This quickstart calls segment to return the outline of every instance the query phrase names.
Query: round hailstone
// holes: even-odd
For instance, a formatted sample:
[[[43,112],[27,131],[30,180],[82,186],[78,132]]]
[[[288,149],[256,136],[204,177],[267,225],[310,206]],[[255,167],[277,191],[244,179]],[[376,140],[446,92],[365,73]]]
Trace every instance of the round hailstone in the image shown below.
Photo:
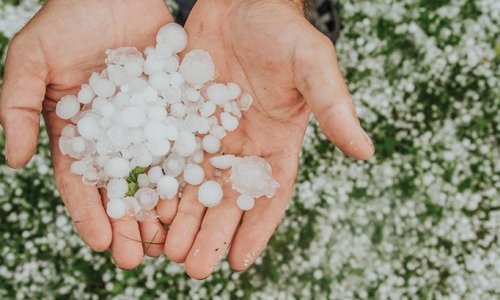
[[[239,125],[239,120],[235,117],[228,113],[224,112],[223,111],[220,115],[221,123],[225,130],[229,131],[230,132],[235,130]]]
[[[99,108],[99,113],[104,117],[111,117],[114,113],[115,109],[114,104],[107,100],[104,100],[101,104]]]
[[[204,178],[204,170],[199,165],[191,163],[187,163],[184,169],[183,177],[186,182],[192,185],[198,185],[202,183]]]
[[[203,150],[199,149],[189,157],[189,161],[196,164],[201,164],[203,162],[204,158],[204,154]]]
[[[218,169],[227,169],[231,168],[234,161],[235,157],[234,155],[222,155],[220,156],[215,156],[211,158],[210,157],[210,162],[212,165],[213,166]]]
[[[148,55],[145,61],[144,66],[144,73],[148,75],[151,75],[157,72],[159,72],[163,70],[166,66],[166,58],[154,52]]]
[[[126,180],[122,178],[113,178],[108,182],[107,187],[107,194],[109,199],[116,199],[125,197],[129,189],[128,184]]]
[[[119,86],[126,84],[128,79],[128,74],[124,67],[117,65],[110,65],[107,67],[108,71],[109,78],[113,83],[114,85]]]
[[[217,125],[212,127],[209,132],[210,134],[215,136],[219,138],[219,139],[223,139],[226,135],[226,129],[225,131],[224,127],[220,126]]]
[[[137,178],[137,181],[139,188],[149,187],[150,183],[149,178],[147,174],[139,174]]]
[[[232,100],[237,99],[241,94],[241,89],[239,85],[235,83],[231,82],[226,85],[228,90],[229,98]]]
[[[161,71],[155,73],[149,77],[149,81],[151,85],[156,91],[160,92],[166,89],[169,85],[169,76],[165,72]]]
[[[191,102],[197,102],[201,99],[201,95],[199,90],[192,88],[188,88],[185,92],[186,99]]]
[[[208,52],[202,50],[197,49],[191,51],[185,55],[180,66],[179,67],[179,71],[187,82],[194,86],[202,85],[212,79],[215,75],[215,67],[211,57]]]
[[[265,159],[255,156],[248,156],[246,157],[236,158],[232,165],[231,176],[232,188],[242,194],[256,198],[264,196],[271,198],[276,194],[276,190],[280,186],[278,182],[273,179],[272,174],[272,167]]]
[[[161,168],[162,167],[156,166],[154,167],[152,167],[148,172],[148,178],[150,182],[151,183],[156,184],[158,180],[162,175],[163,177],[163,172]]]
[[[125,63],[124,67],[127,73],[130,77],[137,77],[142,75],[143,69],[144,59],[142,58],[137,58],[139,59],[134,59],[129,61]]]
[[[114,94],[116,90],[116,87],[111,80],[100,78],[102,79],[97,80],[94,87],[94,91],[97,96],[107,98],[105,97],[110,97]]]
[[[61,132],[61,136],[66,137],[72,138],[73,137],[76,135],[76,127],[72,124],[68,124],[63,128]]]
[[[151,154],[147,152],[145,152],[138,156],[137,157],[136,162],[139,167],[141,167],[145,168],[151,165],[153,158]]]
[[[200,203],[206,207],[212,207],[217,205],[221,202],[223,195],[223,191],[221,185],[216,181],[206,181],[199,187],[198,192],[198,199]]]
[[[71,139],[71,142],[70,140],[72,150],[76,153],[81,153],[85,151],[86,145],[85,140],[83,137],[79,136]]]
[[[127,211],[133,215],[136,215],[140,213],[142,209],[141,206],[138,201],[135,197],[132,197],[128,196],[130,197],[125,197],[123,200],[127,206]]]
[[[187,112],[187,106],[181,103],[176,103],[172,105],[171,104],[170,110],[171,108],[171,114],[176,117],[181,118],[185,116]]]
[[[147,143],[147,147],[150,152],[153,156],[164,156],[168,154],[171,148],[170,142],[167,140],[161,140],[163,141],[151,142]]]
[[[157,44],[165,44],[169,45],[172,50],[177,53],[181,52],[186,47],[188,38],[186,32],[183,27],[175,23],[170,23],[160,28],[160,29],[156,37]]]
[[[91,102],[94,99],[95,95],[95,94],[91,87],[87,84],[83,84],[80,91],[79,92],[77,97],[79,102],[82,104],[87,104]]]
[[[177,71],[179,67],[179,59],[176,54],[175,56],[168,57],[166,60],[166,65],[164,69],[165,72],[170,73]]]
[[[129,161],[123,158],[119,157],[114,157],[107,161],[105,165],[104,166],[104,171],[106,175],[113,178],[126,177],[129,175],[130,169],[130,165]]]
[[[167,139],[166,129],[166,125],[161,122],[157,121],[148,121],[144,127],[144,132],[147,140],[154,143],[155,142],[160,142],[166,139]]]
[[[182,88],[178,86],[167,86],[162,92],[161,90],[161,95],[167,102],[168,103],[173,104],[178,103],[181,101],[183,93]]]
[[[247,195],[241,195],[237,198],[236,202],[238,207],[242,210],[246,211],[252,209],[254,205],[255,199]]]
[[[218,152],[220,148],[221,144],[220,140],[216,137],[212,135],[206,135],[202,140],[202,142],[203,150],[207,152],[207,153],[214,154]]]
[[[212,83],[207,89],[207,96],[209,100],[210,101],[222,107],[222,106],[228,102],[230,97],[229,94],[228,88],[224,84],[218,83]]]
[[[151,107],[150,107],[147,114],[149,120],[150,119],[156,121],[161,121],[165,120],[167,116],[167,112],[165,109],[165,108],[157,106],[153,106]]]
[[[169,43],[163,42],[159,42],[161,43],[157,43],[156,48],[155,46],[157,55],[159,55],[165,58],[170,58],[173,54],[173,50]]]
[[[201,107],[199,111],[200,111],[201,116],[207,118],[211,116],[215,113],[216,109],[216,105],[212,102],[205,102]]]
[[[71,170],[71,173],[79,175],[83,175],[88,167],[87,163],[83,161],[74,161],[71,165],[70,172]]]
[[[124,110],[120,112],[120,120],[122,124],[130,128],[137,128],[143,125],[146,121],[146,116],[144,112],[140,107],[135,106],[131,106],[124,109]]]
[[[158,202],[159,198],[158,194],[157,193],[154,189],[148,188],[140,188],[135,194],[134,196],[138,201],[141,206],[142,209],[147,211],[155,208]]]
[[[241,111],[246,111],[249,109],[253,102],[253,98],[250,94],[246,93],[244,93],[240,98],[238,102],[239,107]]]
[[[107,204],[107,209],[106,209],[108,216],[114,219],[119,219],[125,216],[127,211],[127,206],[125,202],[121,199],[111,199]]]
[[[175,177],[181,174],[184,168],[186,161],[184,157],[177,155],[173,155],[168,158],[168,159],[164,161],[162,165],[163,169],[167,175],[171,175]]]
[[[167,125],[166,128],[165,132],[167,139],[171,141],[175,141],[177,139],[178,135],[178,131],[176,127],[172,125]]]
[[[179,134],[174,144],[173,148],[175,152],[181,156],[186,157],[187,157],[193,154],[196,150],[196,139],[194,134],[188,131],[184,130],[182,130]]]
[[[147,86],[144,90],[142,94],[143,97],[145,102],[149,103],[158,100],[158,92],[150,86]]]
[[[95,138],[99,135],[101,131],[96,121],[93,117],[84,117],[78,121],[77,124],[78,131],[82,137],[83,136],[86,139],[90,140]]]
[[[65,96],[61,98],[61,100],[57,103],[56,108],[56,114],[59,118],[67,120],[72,118],[77,115],[77,114],[80,110],[80,104],[76,96]]]
[[[161,199],[172,200],[174,199],[177,194],[179,187],[179,185],[178,180],[171,176],[165,175],[159,178],[157,182],[157,191]]]
[[[173,72],[167,76],[169,76],[169,83],[171,86],[175,86],[179,87],[183,85],[185,82],[184,78],[182,76],[179,72]]]

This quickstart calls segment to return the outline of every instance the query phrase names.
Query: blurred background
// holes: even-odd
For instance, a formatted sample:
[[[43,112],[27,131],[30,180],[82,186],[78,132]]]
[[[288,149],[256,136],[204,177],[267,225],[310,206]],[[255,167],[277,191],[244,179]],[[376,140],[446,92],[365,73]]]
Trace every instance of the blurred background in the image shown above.
[[[234,274],[225,261],[213,276],[203,281],[192,280],[185,276],[182,266],[168,262],[165,258],[146,259],[142,266],[132,271],[123,271],[114,266],[108,253],[94,253],[79,240],[55,188],[49,157],[47,135],[42,131],[37,154],[24,170],[14,171],[5,166],[2,152],[0,171],[0,299],[176,299],[180,298],[201,299],[251,298],[258,299],[500,299],[500,70],[500,2],[494,0],[339,0],[321,2],[311,14],[312,22],[336,40],[338,55],[363,124],[376,143],[377,155],[368,162],[357,162],[345,157],[325,140],[312,119],[305,139],[295,194],[285,217],[264,255],[250,271]],[[41,6],[38,0],[1,0],[0,5],[0,52],[3,57],[9,40]],[[183,7],[168,1],[176,14],[183,16]]]

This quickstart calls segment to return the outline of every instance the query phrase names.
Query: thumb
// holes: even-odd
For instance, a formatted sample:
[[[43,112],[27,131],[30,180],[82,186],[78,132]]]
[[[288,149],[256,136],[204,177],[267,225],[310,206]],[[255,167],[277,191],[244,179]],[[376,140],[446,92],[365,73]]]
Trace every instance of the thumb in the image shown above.
[[[306,100],[309,107],[317,119],[322,130],[329,140],[339,148],[347,155],[356,159],[366,160],[373,156],[375,149],[369,137],[361,127],[349,92],[342,75],[337,61],[335,49],[331,41],[317,30],[310,26],[301,44],[297,47],[295,55],[295,81],[298,89]]]
[[[39,117],[41,110],[46,88],[45,78],[47,73],[42,52],[38,46],[33,44],[29,39],[17,35],[12,41],[8,49],[4,72],[4,79],[2,89],[0,95],[0,122],[3,128],[6,139],[5,154],[8,165],[14,168],[20,168],[27,164],[33,155],[36,149],[40,121]]]

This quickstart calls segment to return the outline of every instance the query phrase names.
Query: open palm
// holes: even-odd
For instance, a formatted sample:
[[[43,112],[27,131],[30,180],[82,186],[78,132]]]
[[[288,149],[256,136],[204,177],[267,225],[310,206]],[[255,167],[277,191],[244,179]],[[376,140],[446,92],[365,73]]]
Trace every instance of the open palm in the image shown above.
[[[222,82],[234,81],[254,97],[254,104],[241,120],[240,127],[225,138],[223,144],[223,152],[240,155],[257,155],[266,158],[273,167],[273,175],[281,186],[273,199],[259,198],[251,211],[243,213],[236,205],[235,200],[238,194],[232,190],[228,180],[223,180],[225,196],[220,205],[206,210],[197,200],[196,187],[188,187],[179,201],[161,205],[159,209],[160,219],[166,223],[171,223],[165,246],[165,253],[172,261],[185,262],[187,274],[195,278],[203,278],[209,275],[230,246],[229,260],[232,267],[237,270],[243,270],[253,263],[265,246],[280,221],[293,191],[293,186],[297,171],[298,158],[309,115],[311,109],[327,137],[348,155],[358,159],[367,159],[373,155],[373,146],[360,126],[356,116],[352,101],[337,64],[334,47],[328,39],[312,27],[304,17],[300,8],[289,1],[219,1],[199,0],[187,20],[186,29],[190,38],[187,51],[198,48],[208,51],[214,59],[219,76],[216,80]],[[214,173],[207,165],[207,174]]]
[[[162,0],[125,0],[121,1],[105,0],[72,1],[60,0],[50,0],[13,40],[9,48],[5,69],[4,82],[1,94],[1,120],[7,140],[6,156],[11,167],[22,167],[27,163],[35,151],[39,124],[39,113],[43,112],[51,142],[52,153],[57,185],[62,197],[81,236],[88,245],[99,252],[105,250],[111,245],[112,255],[117,265],[123,268],[132,268],[141,263],[145,251],[151,255],[160,255],[164,247],[156,245],[139,243],[142,240],[162,244],[165,237],[163,226],[156,220],[147,220],[138,224],[135,219],[109,220],[104,209],[105,193],[100,192],[95,187],[83,185],[81,177],[70,173],[71,159],[62,155],[59,150],[58,143],[61,130],[67,123],[55,115],[55,104],[63,95],[76,94],[81,84],[87,82],[91,72],[103,69],[105,50],[126,46],[134,46],[141,50],[155,42],[156,33],[161,26],[173,20]]]

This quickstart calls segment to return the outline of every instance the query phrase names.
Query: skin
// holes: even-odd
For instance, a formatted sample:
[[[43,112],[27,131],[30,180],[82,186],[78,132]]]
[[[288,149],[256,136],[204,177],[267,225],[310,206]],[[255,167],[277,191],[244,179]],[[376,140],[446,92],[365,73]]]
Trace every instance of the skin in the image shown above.
[[[126,269],[134,268],[142,262],[144,253],[155,256],[162,253],[165,230],[158,220],[148,219],[140,223],[131,219],[109,220],[105,212],[106,198],[104,192],[83,184],[80,177],[70,173],[71,159],[61,155],[58,146],[60,131],[68,123],[55,116],[55,104],[63,95],[76,94],[81,84],[86,83],[91,73],[104,68],[105,50],[125,46],[134,46],[142,50],[147,46],[154,44],[157,31],[161,26],[173,20],[162,0],[88,0],[84,1],[68,0],[50,0],[24,28],[12,39],[7,56],[3,85],[0,97],[0,119],[7,140],[6,151],[7,164],[15,169],[25,165],[35,152],[39,127],[39,114],[42,113],[46,124],[51,143],[52,156],[57,186],[78,232],[86,243],[94,250],[101,251],[111,248],[112,255],[117,266]],[[143,244],[134,240],[159,243],[157,245]]]
[[[223,141],[223,151],[240,156],[255,155],[266,158],[273,167],[273,177],[282,185],[273,199],[256,199],[254,209],[243,213],[235,204],[238,193],[232,191],[226,172],[221,180],[225,194],[221,204],[208,210],[197,201],[197,187],[190,187],[185,190],[180,201],[172,201],[167,208],[160,209],[161,220],[171,224],[166,238],[165,253],[172,261],[185,262],[185,270],[191,277],[201,279],[209,276],[229,248],[228,260],[233,270],[242,271],[250,266],[264,249],[282,217],[292,194],[296,175],[299,155],[310,112],[313,112],[326,136],[347,155],[356,159],[368,160],[374,153],[374,146],[358,122],[350,94],[339,69],[334,48],[330,40],[319,32],[304,18],[302,4],[295,1],[273,0],[255,0],[227,1],[199,0],[189,16],[186,27],[190,39],[186,51],[198,48],[208,51],[213,58],[219,75],[216,81],[223,82],[234,81],[254,97],[254,102],[249,111],[245,112],[238,129],[227,136]],[[207,178],[212,178],[213,170],[206,164]]]
[[[0,120],[7,138],[6,155],[10,167],[20,168],[28,162],[36,149],[40,112],[44,117],[50,138],[57,186],[79,233],[85,242],[97,252],[110,248],[116,265],[127,270],[140,264],[144,254],[159,255],[166,235],[164,251],[172,261],[185,262],[186,272],[194,278],[207,278],[230,246],[228,259],[233,269],[241,271],[249,267],[263,250],[283,215],[293,190],[300,149],[310,110],[314,113],[327,137],[346,154],[357,159],[369,159],[375,152],[371,142],[359,125],[351,99],[337,64],[334,47],[328,39],[314,29],[303,17],[301,2],[280,0],[244,1],[199,0],[189,18],[186,28],[191,39],[187,49],[201,48],[209,52],[215,61],[221,82],[234,81],[254,97],[254,105],[244,115],[239,128],[224,139],[223,151],[239,155],[258,155],[267,159],[273,167],[273,176],[282,185],[273,199],[258,199],[253,210],[244,213],[235,206],[236,194],[227,182],[228,174],[224,173],[222,179],[225,196],[220,206],[206,209],[198,203],[196,186],[185,189],[180,200],[162,201],[158,209],[162,223],[171,224],[167,235],[157,220],[151,219],[138,223],[132,219],[109,220],[105,213],[106,198],[104,192],[82,184],[80,177],[69,173],[71,159],[60,154],[57,144],[60,131],[67,123],[54,116],[55,104],[63,95],[76,94],[80,85],[87,82],[91,72],[104,68],[104,50],[133,45],[141,50],[153,44],[157,30],[172,19],[161,0],[50,0],[12,41],[7,56],[3,86],[0,96]],[[213,177],[213,169],[205,162],[207,178]],[[155,245],[141,244],[136,241],[155,241]]]

